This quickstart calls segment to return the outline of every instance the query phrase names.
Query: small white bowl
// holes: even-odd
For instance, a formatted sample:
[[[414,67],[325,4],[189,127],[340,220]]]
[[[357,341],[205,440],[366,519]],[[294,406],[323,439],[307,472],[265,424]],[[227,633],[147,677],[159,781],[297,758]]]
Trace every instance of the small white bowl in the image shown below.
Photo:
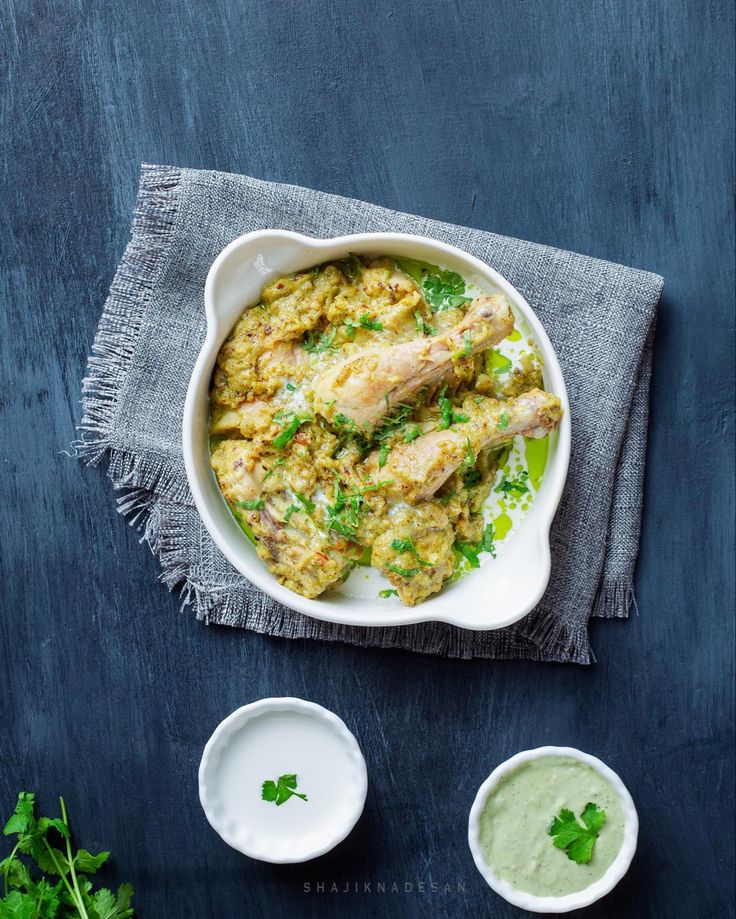
[[[187,394],[183,419],[183,454],[190,488],[198,511],[213,540],[237,571],[266,593],[288,607],[317,619],[359,626],[392,626],[429,621],[441,621],[474,630],[499,629],[519,620],[536,606],[548,583],[550,572],[549,529],[560,499],[568,468],[571,432],[569,402],[559,362],[542,325],[522,295],[497,272],[473,256],[437,240],[403,234],[369,233],[330,239],[317,239],[282,230],[261,230],[240,237],[227,246],[214,261],[205,284],[206,339],[194,367]],[[208,421],[210,381],[219,350],[244,309],[257,303],[264,286],[276,277],[344,256],[351,252],[361,255],[394,255],[423,260],[458,272],[481,289],[497,289],[506,294],[515,312],[526,321],[543,356],[545,388],[560,398],[564,414],[558,429],[550,437],[549,455],[541,487],[524,519],[501,545],[498,558],[451,584],[416,607],[405,607],[397,600],[382,600],[348,593],[344,585],[317,599],[308,599],[279,584],[248,542],[224,501],[209,462]]]
[[[479,789],[470,811],[468,830],[469,846],[477,868],[492,889],[511,904],[527,911],[539,913],[563,913],[589,906],[612,890],[624,876],[630,865],[636,850],[638,834],[638,816],[631,796],[619,776],[599,759],[577,749],[568,747],[546,746],[521,752],[499,765],[484,782]],[[530,761],[551,756],[570,757],[590,766],[607,779],[620,799],[625,819],[623,842],[617,856],[606,872],[598,881],[579,891],[563,896],[551,896],[543,897],[520,891],[498,877],[484,859],[480,844],[480,816],[488,798],[502,779],[521,765]]]
[[[365,761],[355,738],[340,718],[320,705],[296,698],[266,698],[241,707],[220,723],[205,746],[199,769],[199,797],[208,821],[226,843],[251,858],[274,863],[304,862],[328,852],[347,836],[362,814],[367,792],[367,773]],[[307,795],[306,801],[293,797],[278,805],[261,797],[263,781],[276,781],[284,774],[296,774],[298,791]]]

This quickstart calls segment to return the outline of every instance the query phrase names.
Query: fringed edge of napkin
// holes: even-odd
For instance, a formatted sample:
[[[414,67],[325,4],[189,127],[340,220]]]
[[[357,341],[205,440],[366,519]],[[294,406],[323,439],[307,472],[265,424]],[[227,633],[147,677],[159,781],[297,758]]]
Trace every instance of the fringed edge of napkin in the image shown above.
[[[120,398],[131,364],[148,302],[162,271],[172,240],[179,208],[182,170],[178,168],[143,164],[132,224],[132,235],[114,277],[101,316],[82,383],[83,416],[78,428],[81,437],[73,443],[76,455],[88,465],[97,465],[107,452],[111,453],[109,474],[117,486],[142,484],[135,468],[142,458],[116,446],[111,436]],[[148,470],[147,480],[153,472],[156,480],[165,476],[167,471],[162,461],[159,470]]]

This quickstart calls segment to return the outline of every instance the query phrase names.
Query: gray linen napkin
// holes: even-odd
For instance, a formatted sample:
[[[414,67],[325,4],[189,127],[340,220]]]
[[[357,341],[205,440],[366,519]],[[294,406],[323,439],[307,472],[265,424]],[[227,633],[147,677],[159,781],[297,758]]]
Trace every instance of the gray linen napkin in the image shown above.
[[[83,414],[77,446],[80,457],[93,465],[109,452],[109,474],[115,487],[126,492],[118,499],[121,512],[138,526],[163,567],[162,579],[169,587],[182,586],[184,604],[193,604],[200,619],[291,638],[308,637],[370,646],[397,647],[455,657],[516,658],[587,663],[592,659],[587,630],[589,616],[625,617],[629,609],[638,544],[646,441],[648,395],[655,311],[664,281],[659,276],[536,244],[443,223],[307,189],[215,172],[143,165],[130,242],[117,270],[99,325],[83,386]],[[199,520],[188,489],[180,447],[182,410],[191,369],[204,338],[203,286],[208,269],[218,252],[238,235],[260,228],[284,228],[319,237],[369,231],[399,231],[436,238],[465,249],[501,272],[522,292],[545,326],[562,364],[572,408],[572,455],[567,485],[552,530],[552,578],[539,607],[515,626],[498,631],[469,632],[441,623],[366,629],[319,622],[286,609],[253,587],[224,560]]]

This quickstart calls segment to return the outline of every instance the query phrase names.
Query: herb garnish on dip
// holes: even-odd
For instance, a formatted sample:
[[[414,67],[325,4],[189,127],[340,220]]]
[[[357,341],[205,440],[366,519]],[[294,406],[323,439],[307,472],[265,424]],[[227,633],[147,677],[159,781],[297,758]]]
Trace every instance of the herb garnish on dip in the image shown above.
[[[544,756],[524,763],[501,780],[490,794],[480,815],[479,840],[484,859],[497,876],[518,890],[538,896],[563,896],[582,890],[600,879],[616,859],[623,843],[625,818],[619,795],[608,780],[590,765],[572,757],[560,756]]]

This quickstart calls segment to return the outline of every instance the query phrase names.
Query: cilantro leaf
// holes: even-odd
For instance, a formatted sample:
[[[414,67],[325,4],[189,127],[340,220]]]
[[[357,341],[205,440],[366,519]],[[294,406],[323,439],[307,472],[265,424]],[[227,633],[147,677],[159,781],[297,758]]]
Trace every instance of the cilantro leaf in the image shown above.
[[[480,564],[480,553],[485,552],[489,554],[495,559],[496,553],[494,541],[495,537],[495,531],[493,523],[487,523],[480,541],[476,544],[463,541],[456,541],[454,547],[469,563],[471,568],[477,568]]]
[[[297,786],[297,778],[296,774],[284,774],[279,777],[277,781],[267,780],[262,783],[261,792],[262,800],[275,803],[278,807],[291,797],[295,796],[307,802],[308,796],[295,790]]]
[[[306,334],[302,346],[307,352],[317,355],[329,351],[334,351],[339,350],[333,344],[337,331],[336,327],[332,327],[329,331],[325,331],[316,339],[315,334],[311,329]]]
[[[395,552],[407,552],[411,554],[421,566],[428,567],[432,567],[431,563],[426,561],[419,556],[418,552],[411,539],[401,539],[397,538],[392,540],[391,547]]]
[[[368,314],[362,314],[359,321],[361,328],[374,331],[383,331],[383,324],[379,321],[371,319]]]
[[[475,546],[469,543],[461,541],[456,541],[454,545],[458,552],[466,558],[472,568],[478,568],[480,564],[478,551]]]
[[[438,334],[437,328],[427,323],[420,312],[416,310],[415,315],[416,325],[418,333],[423,336],[428,335],[433,336]]]
[[[508,427],[509,423],[509,416],[507,412],[503,412],[500,416],[496,426],[497,430],[504,430]]]
[[[264,499],[260,498],[259,499],[247,500],[241,500],[234,502],[238,507],[248,510],[254,511],[263,509],[265,505]]]
[[[605,812],[594,803],[588,802],[581,815],[584,826],[579,823],[572,810],[565,808],[553,819],[548,829],[548,833],[553,839],[553,845],[564,851],[569,859],[579,864],[586,864],[590,862],[595,844],[601,830],[607,819]]]
[[[448,429],[453,423],[466,423],[470,420],[468,416],[464,414],[456,412],[449,398],[446,397],[447,387],[446,383],[440,391],[438,401],[441,417],[438,427],[441,430]]]
[[[348,256],[340,261],[339,264],[343,274],[350,280],[357,280],[360,276],[362,272],[362,263],[359,257],[354,253],[348,253]]]
[[[378,593],[379,598],[388,598],[392,596],[398,596],[398,591],[395,589],[384,589]]]
[[[312,420],[309,415],[301,416],[297,414],[286,413],[279,418],[274,420],[283,420],[290,418],[289,424],[284,429],[273,441],[273,445],[280,450],[284,448],[293,438],[302,424]]]
[[[465,282],[462,276],[456,272],[442,269],[437,266],[418,260],[399,257],[395,259],[398,266],[415,281],[433,312],[436,313],[468,303],[472,298],[467,296]]]
[[[418,574],[420,570],[419,568],[405,569],[393,563],[389,563],[386,567],[391,571],[405,578],[411,578]]]
[[[296,497],[304,507],[307,512],[310,513],[314,511],[316,506],[313,502],[300,492],[296,491],[294,493]]]
[[[598,834],[605,823],[607,818],[603,810],[598,808],[596,804],[589,802],[581,814],[581,819],[590,832]]]
[[[301,508],[295,504],[290,504],[287,508],[284,517],[284,522],[288,523],[292,515],[296,512],[300,512]]]
[[[265,481],[269,478],[276,473],[278,467],[282,466],[285,462],[284,458],[280,456],[274,463],[263,478],[263,481]]]
[[[529,475],[527,471],[522,471],[516,479],[509,479],[504,475],[499,485],[494,488],[494,492],[499,493],[520,495],[530,492],[526,483],[528,479]]]

